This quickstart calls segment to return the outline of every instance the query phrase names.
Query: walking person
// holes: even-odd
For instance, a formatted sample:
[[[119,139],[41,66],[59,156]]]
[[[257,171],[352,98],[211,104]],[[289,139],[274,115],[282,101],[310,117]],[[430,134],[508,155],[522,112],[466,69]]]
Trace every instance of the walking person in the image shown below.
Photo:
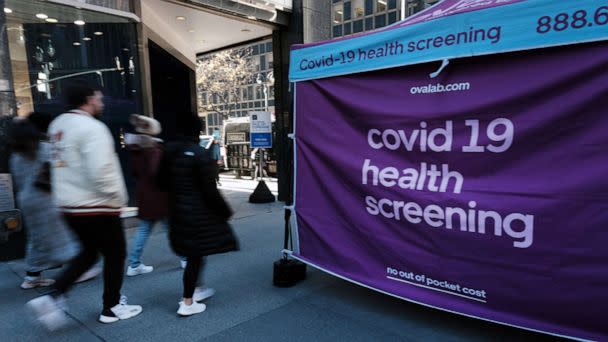
[[[81,275],[95,263],[100,252],[104,258],[104,282],[103,305],[99,320],[103,323],[110,323],[134,317],[142,312],[142,307],[137,305],[128,305],[125,298],[120,292],[123,280],[126,245],[120,218],[121,208],[127,204],[126,190],[112,135],[107,127],[97,119],[102,113],[104,108],[102,92],[79,80],[66,88],[64,95],[69,111],[61,115],[51,123],[49,130],[52,144],[52,186],[54,196],[63,213],[69,226],[76,234],[83,249],[56,281],[51,294],[39,297],[27,303],[28,308],[32,310],[42,324],[52,331],[60,327],[66,322],[65,314],[60,308],[59,298],[68,291],[75,281]]]
[[[52,279],[44,278],[42,272],[49,269],[58,267],[72,259],[79,251],[79,246],[75,236],[69,230],[52,199],[49,175],[50,146],[46,138],[46,129],[52,117],[41,113],[32,113],[26,118],[16,118],[10,128],[12,154],[10,160],[10,168],[17,194],[16,198],[26,226],[27,242],[25,264],[26,262],[26,275],[20,287],[26,289],[50,286],[56,282]]]
[[[215,290],[196,286],[205,261],[205,256],[238,250],[238,243],[227,221],[232,216],[232,211],[219,192],[215,180],[215,165],[209,156],[199,144],[199,136],[201,129],[200,119],[194,114],[176,116],[177,126],[180,135],[176,141],[167,144],[158,177],[162,188],[166,189],[169,194],[170,243],[176,254],[186,256],[187,264],[183,277],[183,297],[179,304],[177,315],[188,316],[203,312],[206,308],[205,304],[197,303],[215,294]]]
[[[130,121],[135,127],[136,132],[141,133],[136,135],[130,134],[125,138],[130,155],[132,173],[136,181],[136,186],[138,213],[140,224],[133,238],[131,250],[128,256],[127,276],[135,276],[152,272],[154,268],[141,262],[141,256],[146,243],[155,224],[160,223],[168,230],[168,212],[167,193],[158,189],[156,178],[162,154],[161,140],[153,137],[161,133],[161,124],[152,118],[133,114]],[[186,260],[183,256],[180,261],[183,269],[186,265]]]
[[[259,148],[253,148],[251,154],[251,158],[254,165],[254,170],[252,179],[257,180],[259,176],[261,180],[265,177],[269,177],[264,167],[264,156],[265,158],[264,150]],[[262,163],[260,166],[260,154],[262,157]],[[260,175],[260,168],[263,175],[264,176]]]
[[[217,183],[218,186],[221,186],[219,175],[219,162],[221,158],[221,151],[219,143],[219,138],[220,137],[215,134],[214,133],[212,143],[209,150],[210,150],[210,154],[211,156],[212,162],[215,168],[215,179]]]

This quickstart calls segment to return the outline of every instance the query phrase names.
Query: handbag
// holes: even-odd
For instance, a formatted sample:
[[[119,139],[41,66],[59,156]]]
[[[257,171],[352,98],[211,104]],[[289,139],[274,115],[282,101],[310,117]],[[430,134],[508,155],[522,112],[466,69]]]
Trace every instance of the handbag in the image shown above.
[[[42,165],[34,182],[34,186],[39,189],[45,192],[51,192],[50,169],[50,163],[45,161]]]

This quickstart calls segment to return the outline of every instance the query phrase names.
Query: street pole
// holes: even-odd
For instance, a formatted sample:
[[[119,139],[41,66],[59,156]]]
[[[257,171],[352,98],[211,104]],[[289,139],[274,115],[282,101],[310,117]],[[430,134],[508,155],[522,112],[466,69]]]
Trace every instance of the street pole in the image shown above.
[[[258,148],[259,154],[259,160],[260,180],[256,188],[249,198],[249,203],[270,203],[276,201],[275,196],[271,192],[267,186],[263,179],[263,156],[262,156],[264,149],[260,147]],[[263,87],[265,108],[266,113],[268,113],[268,77],[265,82],[261,80],[261,76],[259,73],[256,82]]]
[[[269,111],[268,104],[268,85],[266,81],[263,85],[264,99],[265,107],[265,111],[268,112]],[[263,163],[262,165],[263,160],[262,155],[264,151],[264,149],[260,149],[260,157],[259,155],[260,161],[259,165],[260,171],[260,179],[263,180]]]

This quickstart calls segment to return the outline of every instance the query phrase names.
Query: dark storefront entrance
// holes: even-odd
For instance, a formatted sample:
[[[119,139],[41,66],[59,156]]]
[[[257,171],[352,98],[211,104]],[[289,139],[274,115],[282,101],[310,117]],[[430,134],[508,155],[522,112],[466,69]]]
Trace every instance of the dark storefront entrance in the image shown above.
[[[149,51],[151,78],[153,116],[160,122],[163,128],[161,135],[162,139],[170,139],[176,134],[175,121],[175,116],[191,113],[196,113],[196,95],[194,87],[195,81],[195,72],[170,54],[158,45],[149,40]]]

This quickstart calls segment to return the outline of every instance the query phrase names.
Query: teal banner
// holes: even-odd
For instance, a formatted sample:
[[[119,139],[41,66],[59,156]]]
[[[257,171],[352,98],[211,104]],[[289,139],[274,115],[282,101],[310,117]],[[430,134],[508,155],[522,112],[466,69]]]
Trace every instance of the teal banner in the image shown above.
[[[290,78],[292,82],[336,76],[441,60],[565,45],[604,40],[608,39],[608,0],[561,1],[551,0],[533,0],[514,2],[494,0],[494,7],[475,9],[476,1],[462,2],[474,9],[446,16],[434,17],[408,26],[398,25],[367,34],[331,41],[325,43],[293,48],[291,53]],[[430,10],[430,14],[434,8],[441,9],[441,2]]]

